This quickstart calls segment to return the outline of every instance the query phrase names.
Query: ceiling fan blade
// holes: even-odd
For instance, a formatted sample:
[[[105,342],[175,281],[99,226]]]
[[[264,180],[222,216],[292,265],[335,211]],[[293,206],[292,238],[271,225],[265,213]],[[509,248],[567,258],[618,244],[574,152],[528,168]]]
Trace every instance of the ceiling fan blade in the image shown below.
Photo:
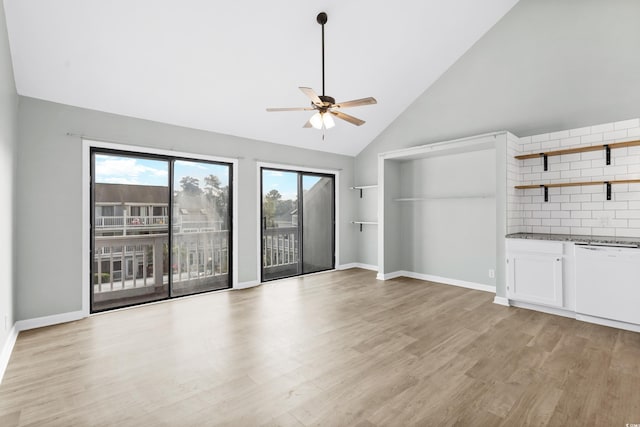
[[[308,107],[294,107],[290,108],[267,108],[266,111],[268,112],[272,112],[291,111],[310,111],[314,110],[314,108]]]
[[[312,88],[304,87],[299,87],[300,90],[307,96],[308,96],[315,105],[322,105],[323,103],[316,93]]]
[[[339,118],[357,126],[361,126],[366,122],[362,120],[352,116],[338,111],[334,111],[330,110],[329,112]]]
[[[311,128],[312,126],[311,122],[309,119],[303,126],[303,128]]]
[[[337,108],[347,108],[359,106],[376,104],[377,103],[376,99],[372,97],[367,97],[369,98],[365,98],[354,100],[339,103],[334,106]]]

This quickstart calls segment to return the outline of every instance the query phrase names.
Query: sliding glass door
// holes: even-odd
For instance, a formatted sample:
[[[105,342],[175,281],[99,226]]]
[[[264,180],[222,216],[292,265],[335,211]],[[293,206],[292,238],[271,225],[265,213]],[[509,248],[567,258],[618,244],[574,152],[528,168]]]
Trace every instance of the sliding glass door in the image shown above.
[[[180,296],[231,287],[231,207],[230,190],[232,179],[232,170],[229,164],[93,148],[91,155],[91,254],[91,311],[96,312]]]
[[[335,177],[331,175],[266,168],[261,168],[261,233],[262,281],[266,281],[303,274],[327,270],[334,268],[334,225],[335,211],[334,207]]]

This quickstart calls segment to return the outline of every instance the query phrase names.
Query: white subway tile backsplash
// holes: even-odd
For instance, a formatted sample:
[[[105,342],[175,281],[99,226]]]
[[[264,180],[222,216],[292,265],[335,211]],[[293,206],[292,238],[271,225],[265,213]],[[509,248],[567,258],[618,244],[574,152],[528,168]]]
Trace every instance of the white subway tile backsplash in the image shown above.
[[[636,128],[640,126],[640,119],[635,118],[637,119],[632,119],[628,120],[620,121],[614,123],[614,129],[617,130],[633,128]]]
[[[607,132],[603,134],[603,140],[606,141],[613,141],[618,139],[622,139],[627,137],[627,130],[625,129],[623,130],[619,130],[611,132]]]
[[[550,232],[554,234],[570,234],[570,227],[550,227]]]
[[[603,210],[603,202],[583,202],[581,205],[581,210],[587,211],[602,210]]]
[[[579,169],[574,169],[576,170],[567,170],[561,171],[561,175],[560,173],[561,179],[563,179],[576,178],[581,176],[581,173]]]
[[[613,200],[606,201],[606,186],[601,184],[581,186],[572,186],[548,189],[549,201],[545,203],[542,189],[508,190],[508,229],[529,232],[549,232],[563,234],[610,235],[640,237],[640,184],[612,184]],[[509,186],[521,184],[533,184],[640,179],[640,147],[627,147],[611,150],[612,165],[605,165],[605,149],[548,157],[548,170],[544,172],[542,158],[538,157],[522,161],[509,158],[507,168]],[[567,147],[596,146],[604,143],[631,140],[640,136],[640,118],[568,130],[564,130],[508,141],[508,155],[513,157],[514,153],[527,154]]]
[[[555,149],[560,147],[560,140],[548,140],[550,141],[545,141],[541,143],[541,147],[543,151],[546,151],[551,149]],[[626,130],[625,132],[625,137],[626,135]]]
[[[589,169],[581,169],[581,176],[585,177],[602,176],[603,174],[603,168],[591,168]]]
[[[574,219],[588,219],[592,218],[592,212],[590,211],[575,210],[571,211],[571,218]]]
[[[619,210],[614,212],[616,212],[616,218],[625,219],[640,219],[640,210]]]
[[[595,134],[582,136],[581,139],[581,144],[588,145],[592,145],[596,143],[601,143],[603,140],[603,134],[601,133],[597,133]]]
[[[628,129],[628,137],[636,137],[640,136],[640,127],[636,128]]]
[[[570,195],[570,202],[589,202],[593,201],[591,199],[592,195],[590,194],[572,194],[574,195]]]
[[[614,130],[614,124],[612,123],[605,123],[607,124],[603,124],[591,126],[591,133],[593,134],[598,133],[609,132]]]
[[[587,135],[591,134],[591,127],[584,127],[582,128],[578,128],[569,130],[570,137],[571,136],[580,136]]]
[[[547,133],[545,134],[535,135],[531,137],[531,141],[535,143],[536,142],[541,142],[548,141],[549,139],[549,134]],[[613,127],[610,129],[613,130]]]
[[[523,151],[530,152],[534,152],[541,151],[541,143],[529,143],[531,144],[527,144],[523,145]]]
[[[571,227],[571,234],[574,235],[591,235],[591,228],[585,227]]]
[[[603,206],[605,210],[623,210],[630,209],[630,207],[628,207],[628,203],[632,203],[631,202],[623,201],[606,201]]]
[[[640,229],[630,228],[618,228],[620,229],[615,229],[616,234],[614,234],[618,237],[640,237]]]
[[[581,161],[571,162],[570,164],[570,168],[573,169],[580,169],[591,168],[591,160],[584,160],[586,161]]]
[[[550,212],[548,211],[533,211],[533,218],[550,218]]]
[[[561,205],[561,209],[566,211],[577,210],[581,209],[581,204],[579,203],[562,203]]]
[[[561,225],[563,226],[572,227],[577,226],[581,226],[581,224],[583,220],[579,219],[561,219]]]

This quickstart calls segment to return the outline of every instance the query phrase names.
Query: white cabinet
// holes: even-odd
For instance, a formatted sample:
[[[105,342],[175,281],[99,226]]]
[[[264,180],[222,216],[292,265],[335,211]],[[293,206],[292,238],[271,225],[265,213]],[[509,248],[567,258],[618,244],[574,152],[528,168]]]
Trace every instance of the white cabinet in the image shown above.
[[[563,307],[563,244],[559,242],[554,242],[507,239],[507,297],[512,300],[556,307]]]

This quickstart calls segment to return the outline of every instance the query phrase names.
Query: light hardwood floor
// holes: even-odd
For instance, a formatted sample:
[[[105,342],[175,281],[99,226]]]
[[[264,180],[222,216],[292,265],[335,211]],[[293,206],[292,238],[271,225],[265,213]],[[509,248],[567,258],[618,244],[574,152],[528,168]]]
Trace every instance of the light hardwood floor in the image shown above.
[[[373,272],[355,269],[278,282],[242,291],[223,292],[95,316],[86,320],[20,333],[0,391],[0,426],[70,425],[91,426],[229,425],[238,426],[373,426],[440,425],[485,426],[509,425],[614,426],[640,422],[640,334],[585,323],[531,311],[494,305],[493,294],[402,278],[380,283]]]

